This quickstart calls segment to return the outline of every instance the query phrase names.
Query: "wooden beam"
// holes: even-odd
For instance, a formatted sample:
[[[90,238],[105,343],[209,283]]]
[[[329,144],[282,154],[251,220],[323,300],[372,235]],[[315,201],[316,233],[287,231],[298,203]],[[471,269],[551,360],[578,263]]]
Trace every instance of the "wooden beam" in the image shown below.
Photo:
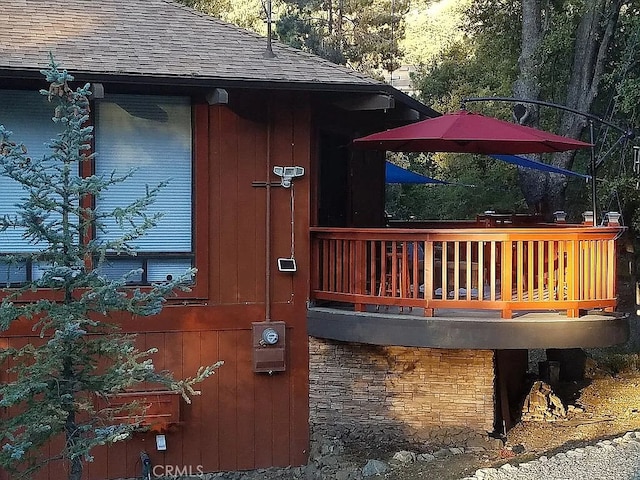
[[[389,95],[377,94],[373,94],[371,95],[352,95],[339,100],[334,103],[337,107],[350,111],[373,110],[384,110],[393,109],[395,106],[395,99]]]

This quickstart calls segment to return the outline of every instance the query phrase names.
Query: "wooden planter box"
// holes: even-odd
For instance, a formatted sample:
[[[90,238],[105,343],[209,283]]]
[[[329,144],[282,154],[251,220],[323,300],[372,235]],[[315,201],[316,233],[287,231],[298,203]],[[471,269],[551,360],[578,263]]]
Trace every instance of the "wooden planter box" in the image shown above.
[[[113,421],[117,423],[131,423],[140,422],[141,426],[148,427],[150,431],[159,432],[165,432],[171,425],[176,425],[180,423],[180,395],[176,392],[164,390],[152,390],[146,391],[125,392],[110,395],[105,398],[97,398],[97,409],[100,410],[106,408],[117,408],[136,401],[140,406],[140,410],[139,415],[133,414],[129,415],[125,414],[117,414],[113,417]]]

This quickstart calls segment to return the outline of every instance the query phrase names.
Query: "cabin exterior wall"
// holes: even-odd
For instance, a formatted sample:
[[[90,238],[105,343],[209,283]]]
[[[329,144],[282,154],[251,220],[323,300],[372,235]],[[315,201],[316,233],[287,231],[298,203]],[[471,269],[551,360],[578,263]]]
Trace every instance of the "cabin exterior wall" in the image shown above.
[[[295,200],[293,222],[291,217],[292,191],[278,186],[270,187],[270,227],[267,235],[267,187],[254,184],[280,180],[272,174],[273,165],[297,165],[309,169],[311,158],[311,126],[309,102],[304,94],[290,94],[281,102],[283,95],[273,94],[267,101],[254,94],[255,113],[248,115],[227,105],[194,104],[195,193],[194,198],[197,282],[192,294],[169,301],[161,314],[155,317],[118,319],[124,332],[137,333],[140,349],[157,347],[159,351],[152,357],[157,368],[172,371],[177,378],[194,375],[199,366],[223,360],[224,365],[200,385],[201,393],[190,406],[180,400],[180,422],[166,432],[167,451],[157,451],[154,432],[136,434],[132,439],[95,450],[93,463],[87,463],[85,478],[90,480],[138,477],[141,473],[140,452],[147,451],[154,465],[188,467],[195,473],[305,464],[307,460],[308,442],[308,356],[306,322],[309,269],[309,181],[307,176],[294,180]],[[252,323],[267,320],[286,322],[286,371],[271,375],[254,373],[252,359]],[[25,322],[14,327],[0,338],[0,347],[23,345],[38,339]],[[294,231],[298,272],[294,273],[279,272],[274,259],[291,256],[291,227]],[[62,462],[52,462],[40,472],[37,479],[57,479],[67,477]],[[266,241],[271,241],[270,273],[266,273]],[[9,379],[5,367],[0,372],[0,382]],[[52,442],[51,453],[62,446],[61,442]],[[8,479],[6,472],[0,472],[0,480]],[[251,94],[234,92],[246,98]]]

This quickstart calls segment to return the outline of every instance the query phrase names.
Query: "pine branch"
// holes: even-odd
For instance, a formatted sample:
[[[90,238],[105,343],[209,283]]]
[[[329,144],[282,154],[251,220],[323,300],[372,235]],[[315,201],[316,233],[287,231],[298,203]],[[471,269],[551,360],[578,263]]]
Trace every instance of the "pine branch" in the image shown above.
[[[11,417],[0,417],[0,467],[27,477],[49,461],[62,458],[69,463],[69,480],[81,478],[83,462],[90,461],[93,447],[126,439],[141,426],[145,407],[134,402],[117,407],[97,408],[96,399],[151,383],[181,394],[185,401],[199,392],[193,387],[214,373],[222,363],[201,367],[193,377],[178,381],[168,372],[157,372],[151,358],[156,349],[140,351],[135,347],[135,336],[122,334],[113,319],[121,315],[150,316],[160,312],[168,298],[181,290],[188,290],[196,273],[194,268],[168,281],[141,288],[130,288],[129,281],[141,272],[135,270],[114,279],[101,274],[109,254],[136,255],[134,243],[162,220],[161,213],[146,213],[167,182],[147,188],[144,195],[108,212],[86,206],[111,187],[129,180],[135,170],[120,175],[114,172],[106,176],[93,175],[83,178],[78,175],[81,163],[95,159],[90,150],[93,128],[87,125],[90,93],[88,85],[74,90],[68,84],[74,79],[51,58],[49,68],[42,71],[50,84],[49,89],[41,91],[54,106],[53,120],[62,127],[58,136],[49,143],[51,153],[40,158],[30,158],[26,147],[12,140],[10,131],[0,125],[0,174],[20,184],[24,192],[15,214],[0,217],[0,231],[19,230],[24,242],[38,249],[2,256],[2,262],[10,266],[38,265],[39,276],[15,288],[6,288],[0,304],[0,330],[7,331],[16,321],[29,321],[39,338],[21,348],[0,349],[0,365],[10,361],[9,381],[0,384],[0,407],[11,408]],[[41,458],[41,448],[57,435],[65,435],[65,445],[61,452],[49,458]],[[106,233],[106,220],[115,218],[121,233],[106,241],[96,237],[86,240],[88,232]],[[133,416],[134,422],[122,423],[117,417],[125,412]],[[47,297],[34,300],[32,294],[47,289]]]

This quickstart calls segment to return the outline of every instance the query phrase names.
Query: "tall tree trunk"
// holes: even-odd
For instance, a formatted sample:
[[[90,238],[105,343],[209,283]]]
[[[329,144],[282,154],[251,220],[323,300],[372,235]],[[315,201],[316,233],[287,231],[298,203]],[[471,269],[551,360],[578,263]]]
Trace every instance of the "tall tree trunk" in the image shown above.
[[[529,100],[539,98],[541,87],[539,82],[540,66],[538,59],[538,52],[543,38],[542,23],[541,25],[542,13],[541,0],[522,0],[522,20],[521,53],[518,61],[519,75],[514,85],[514,93],[516,97]],[[531,104],[520,104],[521,111],[514,109],[514,115],[519,123],[530,125],[538,125],[538,106]]]
[[[75,420],[75,412],[69,410],[65,424],[66,446],[70,452],[78,439],[78,427]],[[68,480],[81,480],[83,471],[82,459],[74,455],[69,461],[69,465]]]
[[[569,82],[566,87],[566,106],[585,113],[589,112],[598,93],[598,86],[604,71],[608,52],[617,26],[620,10],[627,0],[585,0],[585,11],[577,28]],[[541,25],[541,0],[522,0],[523,27],[522,32],[522,56],[520,60],[520,74],[514,88],[515,97],[530,99],[539,99],[540,90],[524,87],[530,85],[535,76],[535,64],[531,68],[526,60],[532,53],[531,49],[534,44],[538,47],[544,33],[541,29],[535,29]],[[560,175],[532,173],[521,171],[520,177],[522,190],[529,206],[548,216],[555,210],[564,209],[565,192],[567,183],[566,177]],[[569,112],[563,112],[558,133],[573,138],[580,138],[587,124],[585,117]],[[575,152],[563,152],[552,155],[551,164],[570,170],[575,158]]]
[[[65,432],[66,453],[65,457],[69,459],[69,463],[68,480],[81,480],[83,470],[82,459],[74,454],[75,446],[80,439],[80,434],[76,420],[76,411],[75,400],[76,400],[74,367],[72,361],[71,356],[68,356],[64,362],[62,373],[62,377],[61,388],[67,397],[61,405],[67,415],[64,428]],[[68,347],[66,351],[71,351],[72,347]]]
[[[514,97],[525,100],[539,100],[541,87],[539,82],[540,64],[537,60],[540,45],[543,39],[542,22],[542,11],[541,0],[522,0],[522,20],[521,53],[518,61],[519,75],[513,87]],[[519,168],[519,181],[528,206],[532,211],[541,212],[543,208],[542,203],[547,190],[548,174],[528,169]],[[539,107],[534,104],[521,103],[513,106],[514,118],[519,124],[537,127],[539,118]],[[529,156],[537,160],[536,155]]]

